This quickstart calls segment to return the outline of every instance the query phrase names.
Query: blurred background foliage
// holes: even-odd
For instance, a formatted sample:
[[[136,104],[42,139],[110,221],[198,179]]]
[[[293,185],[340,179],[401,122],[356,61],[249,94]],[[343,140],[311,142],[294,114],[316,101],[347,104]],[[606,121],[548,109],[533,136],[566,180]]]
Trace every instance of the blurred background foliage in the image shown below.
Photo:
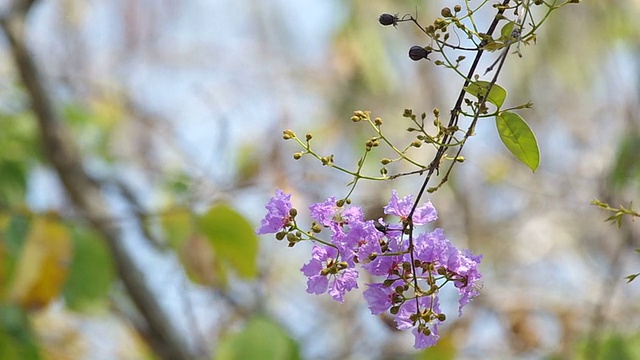
[[[542,154],[541,167],[534,175],[503,149],[493,125],[480,122],[450,183],[430,197],[440,214],[439,224],[455,244],[483,254],[484,289],[462,318],[448,317],[439,346],[420,353],[413,351],[411,335],[394,331],[389,318],[371,316],[357,291],[342,305],[305,293],[304,277],[297,271],[310,254],[306,244],[291,249],[269,237],[260,239],[253,233],[276,186],[294,194],[294,204],[304,211],[305,204],[345,194],[347,178],[305,158],[295,163],[290,155],[299,149],[281,140],[281,130],[291,128],[299,134],[313,131],[315,144],[342,165],[354,165],[363,142],[372,135],[349,119],[354,109],[368,110],[383,119],[391,136],[406,142],[404,108],[412,108],[417,113],[451,109],[462,80],[426,61],[411,62],[406,55],[411,45],[427,45],[424,36],[413,27],[383,28],[376,22],[380,13],[416,13],[427,24],[453,1],[260,1],[42,0],[27,13],[25,41],[56,110],[82,156],[82,164],[107,200],[111,216],[104,220],[121,229],[126,248],[194,359],[484,359],[488,358],[559,359],[632,359],[640,357],[638,283],[626,284],[623,277],[640,269],[638,222],[624,222],[620,230],[602,221],[610,215],[588,204],[594,197],[618,206],[640,198],[640,6],[637,0],[586,1],[554,13],[538,34],[536,45],[523,48],[523,58],[510,57],[498,83],[509,91],[506,106],[532,101],[535,108],[520,112],[537,134]],[[0,40],[0,359],[136,359],[163,358],[127,291],[109,243],[76,206],[47,159],[31,103],[4,36]],[[402,194],[416,193],[422,179],[414,176],[391,183],[362,183],[354,196],[371,217],[378,217],[392,187]],[[454,314],[456,305],[445,295],[444,311]],[[9,14],[13,1],[0,1],[3,15]],[[433,155],[425,148],[424,161]]]

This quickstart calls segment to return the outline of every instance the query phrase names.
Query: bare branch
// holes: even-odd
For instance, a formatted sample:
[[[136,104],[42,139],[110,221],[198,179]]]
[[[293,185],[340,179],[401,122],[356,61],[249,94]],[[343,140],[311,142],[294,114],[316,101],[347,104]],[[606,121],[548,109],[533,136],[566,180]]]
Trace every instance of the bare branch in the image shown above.
[[[177,332],[168,315],[161,307],[157,296],[149,287],[142,272],[138,268],[132,255],[126,249],[122,240],[121,231],[110,219],[110,214],[99,185],[87,174],[83,166],[82,159],[67,128],[59,121],[50,97],[45,89],[37,67],[27,49],[24,40],[24,19],[27,12],[17,11],[0,20],[0,24],[9,41],[16,67],[31,99],[32,107],[37,119],[42,143],[42,151],[54,167],[64,186],[68,195],[78,209],[102,236],[106,240],[117,265],[118,273],[135,305],[148,324],[148,332],[154,340],[150,344],[162,344],[163,348],[154,347],[157,354],[164,359],[188,360],[195,358],[190,354],[183,337]],[[23,11],[27,11],[32,1],[27,1]]]

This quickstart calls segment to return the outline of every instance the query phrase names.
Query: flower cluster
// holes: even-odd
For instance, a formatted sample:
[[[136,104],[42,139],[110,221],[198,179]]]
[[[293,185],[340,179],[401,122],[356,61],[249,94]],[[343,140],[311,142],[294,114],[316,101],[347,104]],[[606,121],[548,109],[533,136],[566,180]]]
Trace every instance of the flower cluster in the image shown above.
[[[446,319],[439,306],[438,289],[451,282],[459,291],[459,316],[463,307],[478,295],[480,273],[478,268],[481,258],[468,251],[459,251],[445,236],[441,229],[418,233],[415,229],[437,219],[437,213],[430,201],[414,210],[411,196],[400,198],[395,190],[384,210],[385,214],[398,218],[397,222],[387,223],[382,219],[365,221],[362,209],[331,197],[323,202],[314,204],[309,207],[314,222],[308,232],[299,228],[296,221],[297,210],[292,207],[289,194],[277,190],[275,195],[266,206],[268,212],[257,232],[261,234],[275,233],[278,240],[287,238],[290,247],[303,240],[311,240],[314,244],[310,261],[300,269],[307,278],[307,293],[322,294],[326,292],[337,301],[343,302],[345,293],[358,287],[358,267],[379,278],[379,282],[369,283],[363,294],[373,315],[389,312],[393,317],[399,330],[411,330],[415,337],[415,348],[425,348],[433,345],[439,340],[438,325]],[[318,237],[323,230],[330,231],[330,241]]]

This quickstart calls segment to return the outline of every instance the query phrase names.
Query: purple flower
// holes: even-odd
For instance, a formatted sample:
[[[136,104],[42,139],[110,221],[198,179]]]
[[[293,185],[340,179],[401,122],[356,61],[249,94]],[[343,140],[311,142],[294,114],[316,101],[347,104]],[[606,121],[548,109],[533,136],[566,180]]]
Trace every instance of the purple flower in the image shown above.
[[[330,197],[325,201],[320,203],[316,203],[309,206],[310,212],[310,216],[320,224],[326,227],[331,226],[334,222],[334,217],[336,210],[336,201],[335,197]]]
[[[402,221],[407,219],[413,206],[412,196],[406,196],[399,200],[396,190],[392,190],[392,195],[388,204],[384,209],[385,214],[395,215],[400,217]],[[429,200],[429,202],[415,209],[412,220],[414,225],[423,225],[429,222],[437,219],[437,212]]]
[[[460,297],[459,302],[459,316],[462,316],[462,308],[467,304],[475,297],[479,295],[479,289],[481,285],[480,279],[482,276],[479,271],[478,266],[482,259],[482,255],[474,256],[468,249],[464,253],[460,253],[459,262],[457,265],[457,271],[454,271],[465,280],[459,280],[454,283],[459,292]]]
[[[412,330],[412,332],[415,338],[414,348],[419,349],[424,349],[428,347],[434,346],[436,344],[440,337],[438,333],[437,324],[434,324],[429,327],[430,331],[430,335],[425,335],[424,333],[419,331],[417,327]]]
[[[335,300],[341,303],[345,302],[344,301],[344,295],[346,292],[358,287],[357,282],[358,273],[356,269],[352,268],[348,268],[335,275],[333,281],[329,283],[329,293]]]
[[[331,229],[335,235],[342,235],[345,233],[344,226],[357,221],[363,221],[363,214],[361,208],[353,206],[343,207],[337,207],[335,197],[329,197],[326,201],[319,203],[312,204],[309,208],[311,217],[320,224]]]
[[[315,245],[312,250],[312,259],[300,269],[307,278],[307,292],[311,294],[321,294],[329,290],[329,294],[336,300],[340,302],[344,302],[344,293],[358,287],[357,282],[358,272],[353,268],[346,268],[334,274],[322,274],[323,270],[335,263],[338,252],[335,248]]]
[[[289,213],[292,207],[290,200],[292,194],[285,194],[281,189],[276,189],[276,195],[267,203],[265,207],[268,211],[267,215],[261,221],[261,227],[257,230],[257,234],[264,234],[277,233],[286,227],[291,222],[291,217]]]
[[[469,250],[461,251],[454,246],[449,240],[445,238],[442,229],[436,229],[429,233],[424,233],[415,238],[415,258],[427,262],[435,263],[436,268],[444,268],[448,273],[452,274],[452,279],[459,292],[460,297],[459,302],[459,315],[463,314],[461,309],[479,294],[478,289],[482,275],[479,271],[478,266],[483,256],[474,256]]]
[[[369,263],[368,256],[374,252],[380,255],[381,251],[379,241],[384,235],[375,228],[373,220],[367,221],[355,221],[350,223],[348,232],[341,236],[335,235],[332,239],[332,243],[340,249],[343,259],[351,264],[353,257],[357,255],[360,263]]]
[[[423,349],[436,344],[439,338],[437,327],[437,325],[441,322],[435,318],[430,322],[426,323],[418,321],[413,321],[411,318],[413,314],[422,313],[426,310],[430,309],[436,314],[442,313],[441,312],[437,295],[432,297],[421,297],[418,299],[419,309],[417,309],[415,299],[410,299],[406,301],[401,305],[399,310],[394,319],[398,329],[405,330],[413,328],[412,333],[414,334],[415,340],[414,347],[418,349]],[[420,328],[429,326],[430,334],[426,335]],[[432,308],[431,306],[432,298],[434,302]]]
[[[395,255],[393,256],[378,256],[373,260],[368,263],[363,264],[362,266],[373,275],[380,276],[387,276],[391,275],[393,271],[397,269],[398,264],[402,262],[402,255]],[[405,250],[400,238],[395,239],[391,238],[392,239],[387,238],[388,243],[387,246],[389,252],[399,252]]]
[[[373,315],[377,315],[382,313],[386,311],[391,307],[392,303],[392,290],[390,287],[386,287],[382,284],[378,283],[368,284],[367,283],[368,289],[363,292],[363,295],[368,304],[369,309]]]

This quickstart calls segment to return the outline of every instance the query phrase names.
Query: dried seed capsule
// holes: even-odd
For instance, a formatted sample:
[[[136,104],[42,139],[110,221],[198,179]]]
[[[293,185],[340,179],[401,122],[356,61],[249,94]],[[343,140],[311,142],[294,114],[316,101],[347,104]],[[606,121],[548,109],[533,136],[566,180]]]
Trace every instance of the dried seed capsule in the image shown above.
[[[412,46],[409,51],[409,55],[410,59],[414,61],[418,61],[422,59],[426,59],[430,51],[427,51],[424,47],[418,46]]]
[[[390,25],[397,26],[398,16],[386,13],[385,13],[380,15],[379,19],[379,23],[384,26],[388,26]]]

